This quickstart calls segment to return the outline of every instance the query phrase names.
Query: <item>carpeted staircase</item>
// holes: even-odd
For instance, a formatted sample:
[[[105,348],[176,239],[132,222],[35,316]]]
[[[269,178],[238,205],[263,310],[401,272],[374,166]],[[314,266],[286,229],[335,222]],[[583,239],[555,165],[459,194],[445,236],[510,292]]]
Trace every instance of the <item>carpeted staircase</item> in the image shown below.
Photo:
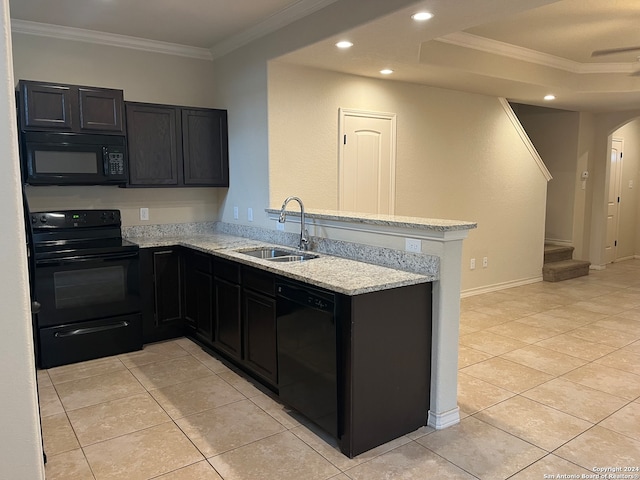
[[[543,281],[555,282],[588,275],[589,273],[590,262],[586,261],[572,259],[574,247],[551,245],[544,244],[544,252]]]

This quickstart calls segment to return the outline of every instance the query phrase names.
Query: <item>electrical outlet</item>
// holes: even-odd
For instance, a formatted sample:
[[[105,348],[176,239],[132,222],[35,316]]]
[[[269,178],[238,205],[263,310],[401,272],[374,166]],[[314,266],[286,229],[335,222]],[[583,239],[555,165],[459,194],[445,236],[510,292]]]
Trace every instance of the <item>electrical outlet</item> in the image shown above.
[[[421,240],[417,239],[405,238],[405,250],[409,252],[418,253],[422,252],[421,251]]]
[[[276,221],[276,230],[279,231],[284,231],[285,229],[285,224],[278,221]]]
[[[470,269],[473,270],[476,268],[476,260],[475,258],[471,258],[470,261]]]
[[[239,218],[239,210],[238,206],[234,206],[233,209],[233,218],[236,220],[240,219]]]
[[[487,268],[488,266],[488,257],[484,256],[486,257],[483,257],[483,259],[482,264],[483,268]]]
[[[253,222],[253,210],[250,206],[247,210],[247,218],[249,222]]]
[[[147,208],[140,208],[140,220],[143,221],[148,221],[149,219],[149,209]]]

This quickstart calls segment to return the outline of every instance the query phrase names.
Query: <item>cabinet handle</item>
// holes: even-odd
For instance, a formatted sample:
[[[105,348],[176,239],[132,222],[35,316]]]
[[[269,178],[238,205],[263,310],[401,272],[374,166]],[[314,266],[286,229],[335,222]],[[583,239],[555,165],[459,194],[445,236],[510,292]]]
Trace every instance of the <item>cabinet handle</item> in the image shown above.
[[[55,337],[61,338],[80,335],[87,334],[98,333],[104,331],[127,327],[129,326],[129,322],[123,321],[115,324],[92,327],[84,328],[80,328],[58,332],[53,333]]]

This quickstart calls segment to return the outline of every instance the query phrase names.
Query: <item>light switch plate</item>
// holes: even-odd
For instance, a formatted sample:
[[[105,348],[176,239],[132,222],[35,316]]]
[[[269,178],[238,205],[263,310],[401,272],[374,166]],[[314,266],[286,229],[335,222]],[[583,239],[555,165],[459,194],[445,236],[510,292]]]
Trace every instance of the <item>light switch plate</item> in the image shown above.
[[[249,222],[253,222],[253,210],[250,206],[247,210],[247,218]]]

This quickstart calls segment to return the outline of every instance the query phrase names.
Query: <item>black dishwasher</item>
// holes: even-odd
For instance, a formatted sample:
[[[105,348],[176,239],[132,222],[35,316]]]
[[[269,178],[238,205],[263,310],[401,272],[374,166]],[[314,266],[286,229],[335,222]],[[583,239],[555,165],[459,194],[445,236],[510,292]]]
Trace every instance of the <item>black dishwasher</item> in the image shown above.
[[[334,294],[296,283],[281,282],[276,284],[277,300],[278,384],[280,400],[294,408],[335,437],[338,431],[337,364],[337,356],[335,310],[336,300]]]

